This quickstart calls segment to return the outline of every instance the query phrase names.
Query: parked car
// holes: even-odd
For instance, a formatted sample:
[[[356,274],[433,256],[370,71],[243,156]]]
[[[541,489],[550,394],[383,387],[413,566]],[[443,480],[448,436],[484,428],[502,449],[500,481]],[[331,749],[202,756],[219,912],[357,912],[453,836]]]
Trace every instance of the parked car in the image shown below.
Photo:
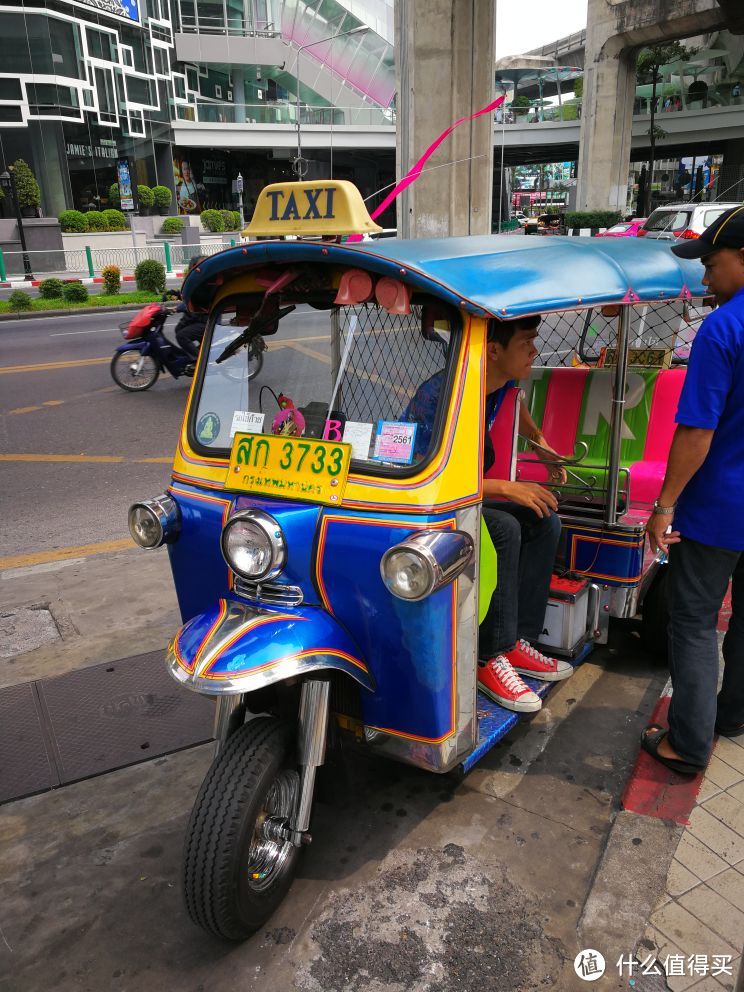
[[[620,222],[603,232],[597,234],[597,237],[637,237],[640,229],[646,222],[646,218],[633,218],[632,220]]]
[[[714,203],[688,203],[664,205],[655,209],[638,233],[639,237],[663,240],[689,239],[696,238],[725,211],[742,204],[734,202],[718,202]]]
[[[519,222],[520,226],[525,227],[528,221],[528,217],[523,211],[519,210],[515,210],[513,213],[513,218]]]

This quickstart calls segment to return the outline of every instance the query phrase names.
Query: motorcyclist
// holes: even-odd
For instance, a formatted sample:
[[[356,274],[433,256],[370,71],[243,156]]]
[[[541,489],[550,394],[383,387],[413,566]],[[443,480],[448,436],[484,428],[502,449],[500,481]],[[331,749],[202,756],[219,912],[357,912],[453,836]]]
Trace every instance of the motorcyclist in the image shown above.
[[[206,329],[207,315],[188,311],[185,304],[179,303],[175,310],[182,315],[175,329],[175,336],[179,345],[195,363],[198,357],[199,348]],[[186,275],[203,260],[200,256],[194,256],[190,259]]]

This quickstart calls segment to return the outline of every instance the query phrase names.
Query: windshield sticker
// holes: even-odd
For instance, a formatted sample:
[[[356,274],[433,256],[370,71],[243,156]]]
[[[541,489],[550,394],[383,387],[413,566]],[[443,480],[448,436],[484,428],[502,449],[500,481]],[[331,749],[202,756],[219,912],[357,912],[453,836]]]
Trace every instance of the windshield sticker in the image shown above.
[[[369,452],[373,426],[371,423],[367,423],[347,421],[344,427],[343,434],[343,441],[352,445],[352,458],[356,459],[369,460]]]
[[[272,424],[272,433],[276,435],[291,436],[299,436],[303,434],[305,429],[305,420],[303,414],[293,406],[281,411],[274,418]]]
[[[375,441],[374,458],[381,461],[399,464],[410,464],[413,458],[414,442],[418,424],[409,422],[395,422],[379,421]]]
[[[230,438],[232,439],[236,433],[258,433],[262,432],[265,418],[265,414],[246,411],[235,410],[230,431]]]
[[[217,440],[220,430],[221,423],[219,416],[215,413],[209,412],[200,417],[197,423],[196,430],[196,436],[198,441],[205,445],[211,445]]]

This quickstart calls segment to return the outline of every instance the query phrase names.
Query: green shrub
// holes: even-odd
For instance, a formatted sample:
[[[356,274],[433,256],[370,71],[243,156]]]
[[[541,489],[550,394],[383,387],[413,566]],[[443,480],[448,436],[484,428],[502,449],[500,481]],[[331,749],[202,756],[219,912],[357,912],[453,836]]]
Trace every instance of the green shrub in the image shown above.
[[[101,274],[103,279],[104,293],[107,295],[114,295],[120,293],[121,283],[121,272],[118,266],[114,265],[107,265],[102,270]]]
[[[156,185],[152,190],[153,194],[154,204],[158,209],[166,209],[171,205],[172,199],[172,193],[170,189],[161,185]]]
[[[23,290],[17,289],[10,294],[8,301],[10,310],[16,312],[32,310],[32,300],[30,295]]]
[[[621,215],[619,211],[606,210],[596,210],[594,211],[579,211],[567,212],[565,216],[565,225],[567,229],[578,228],[608,228],[612,226],[621,219]]]
[[[184,225],[182,218],[178,217],[169,217],[164,220],[161,230],[161,233],[166,234],[179,234],[182,232]]]
[[[62,280],[57,278],[50,278],[41,282],[39,289],[39,293],[42,298],[46,299],[63,298],[64,284]]]
[[[120,197],[119,187],[118,183],[112,183],[109,189],[109,196],[108,194],[109,202],[116,208],[120,207],[121,200]]]
[[[148,186],[143,184],[137,186],[137,193],[140,207],[151,208],[154,203],[154,195],[153,190]]]
[[[234,222],[234,227],[233,229],[237,231],[241,230],[242,225],[241,222],[241,216],[239,211],[235,210],[230,212],[233,214]]]
[[[21,208],[28,207],[39,207],[41,198],[40,188],[31,169],[23,159],[18,159],[12,164],[15,172],[15,182],[18,198],[18,203]]]
[[[61,228],[64,233],[84,233],[88,231],[88,223],[87,216],[79,211],[75,210],[65,210],[60,213],[58,218]]]
[[[219,233],[225,231],[225,226],[224,219],[220,211],[212,209],[201,212],[200,219],[205,228],[210,232]]]
[[[88,300],[89,294],[87,288],[78,282],[73,282],[65,285],[63,293],[63,297],[66,302],[79,303],[84,303]]]
[[[103,213],[92,209],[85,214],[89,231],[108,231],[108,225]]]
[[[147,259],[138,263],[135,269],[135,278],[137,290],[161,294],[165,291],[165,267],[161,262],[151,259]]]
[[[122,211],[114,209],[109,209],[102,211],[102,216],[105,220],[107,224],[108,230],[113,231],[126,230],[127,226],[126,217]]]
[[[235,219],[234,212],[230,210],[225,209],[218,211],[223,218],[224,230],[228,232],[236,230],[237,226]]]

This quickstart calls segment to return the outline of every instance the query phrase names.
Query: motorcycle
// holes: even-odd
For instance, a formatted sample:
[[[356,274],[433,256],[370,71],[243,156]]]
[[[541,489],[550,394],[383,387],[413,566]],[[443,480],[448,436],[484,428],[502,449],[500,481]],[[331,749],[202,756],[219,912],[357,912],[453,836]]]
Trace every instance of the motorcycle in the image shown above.
[[[186,351],[166,338],[163,328],[167,318],[178,311],[174,304],[155,303],[144,306],[131,320],[119,325],[125,343],[116,348],[110,366],[112,378],[125,391],[143,391],[154,385],[161,372],[168,371],[175,379],[182,376],[193,377],[196,363]],[[245,345],[246,361],[242,365],[231,367],[227,373],[231,379],[237,377],[250,381],[259,373],[263,365],[263,352],[268,348],[262,337],[257,336]]]

